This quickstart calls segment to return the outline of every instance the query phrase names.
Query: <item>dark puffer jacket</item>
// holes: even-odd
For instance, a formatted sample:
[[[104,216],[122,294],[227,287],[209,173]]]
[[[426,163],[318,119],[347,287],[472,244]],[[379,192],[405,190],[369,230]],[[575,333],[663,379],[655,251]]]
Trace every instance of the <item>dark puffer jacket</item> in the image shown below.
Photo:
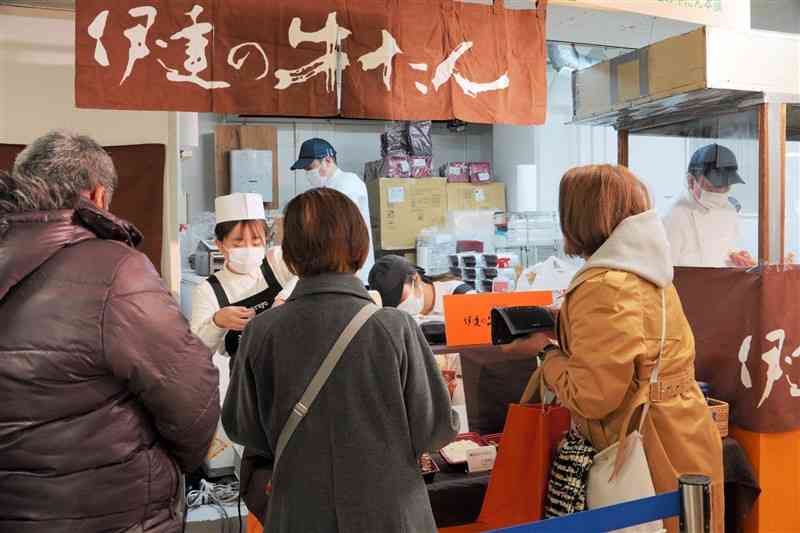
[[[22,214],[0,218],[0,532],[175,532],[181,529],[181,515],[176,511],[180,470],[188,471],[201,463],[213,437],[219,417],[218,375],[208,350],[194,335],[149,260],[131,247],[142,239],[133,227],[86,202],[76,210]]]

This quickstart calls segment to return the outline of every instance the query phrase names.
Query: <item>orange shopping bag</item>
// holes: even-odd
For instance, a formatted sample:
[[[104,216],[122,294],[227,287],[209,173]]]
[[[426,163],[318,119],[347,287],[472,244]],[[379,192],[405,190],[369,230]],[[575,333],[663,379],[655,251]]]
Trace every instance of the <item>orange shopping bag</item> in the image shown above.
[[[249,513],[247,521],[247,526],[246,533],[263,533],[264,531],[263,527],[259,520],[253,515]]]
[[[456,533],[482,532],[540,520],[543,516],[543,509],[551,464],[559,442],[570,426],[570,412],[564,407],[544,404],[540,370],[536,370],[520,404],[510,405],[498,454],[478,521],[473,524],[440,529],[441,532]],[[535,394],[538,388],[543,403],[535,404],[527,403]]]

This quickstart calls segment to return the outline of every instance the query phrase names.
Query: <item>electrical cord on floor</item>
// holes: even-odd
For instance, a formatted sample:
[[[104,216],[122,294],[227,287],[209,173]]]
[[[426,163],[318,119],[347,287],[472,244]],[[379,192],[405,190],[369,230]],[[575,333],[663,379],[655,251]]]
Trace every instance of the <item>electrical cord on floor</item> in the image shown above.
[[[225,509],[225,505],[230,505],[238,502],[239,498],[239,483],[235,482],[227,484],[215,484],[201,479],[199,488],[188,492],[186,497],[187,503],[187,509],[191,509],[199,507],[203,505],[212,505],[218,510],[222,519],[221,528],[221,533],[228,533],[228,521],[230,517]],[[241,513],[239,521],[241,533]]]

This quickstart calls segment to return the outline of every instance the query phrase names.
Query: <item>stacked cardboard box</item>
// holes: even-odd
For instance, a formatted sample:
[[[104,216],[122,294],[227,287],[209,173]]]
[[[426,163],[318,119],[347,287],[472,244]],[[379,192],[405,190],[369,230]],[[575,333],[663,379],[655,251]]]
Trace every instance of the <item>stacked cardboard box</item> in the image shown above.
[[[445,223],[448,211],[491,209],[504,212],[506,207],[505,186],[501,183],[478,184],[464,183],[449,183],[443,178],[424,178],[413,180],[398,178],[380,178],[368,183],[373,232],[376,251],[399,251],[415,249],[417,236],[422,229],[437,226],[442,227]]]

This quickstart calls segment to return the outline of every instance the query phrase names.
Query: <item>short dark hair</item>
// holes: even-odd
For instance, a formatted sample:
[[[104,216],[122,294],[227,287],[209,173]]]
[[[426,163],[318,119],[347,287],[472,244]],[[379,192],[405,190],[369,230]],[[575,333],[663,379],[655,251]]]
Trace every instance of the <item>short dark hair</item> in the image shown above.
[[[354,202],[345,195],[331,188],[317,188],[308,191],[294,198],[286,208],[284,222],[283,256],[287,266],[292,273],[302,278],[328,273],[355,273],[363,267],[369,252],[369,233],[360,211]]]
[[[620,223],[628,217],[643,213],[651,208],[649,193],[645,185],[626,167],[617,165],[591,165],[571,169],[563,176],[560,186],[559,208],[561,229],[565,239],[565,252],[569,255],[588,258],[600,248]]]
[[[253,225],[257,224],[262,225],[266,236],[269,232],[269,229],[265,220],[236,220],[234,221],[227,221],[216,225],[214,231],[216,239],[221,242],[240,224],[243,223],[246,225]]]

